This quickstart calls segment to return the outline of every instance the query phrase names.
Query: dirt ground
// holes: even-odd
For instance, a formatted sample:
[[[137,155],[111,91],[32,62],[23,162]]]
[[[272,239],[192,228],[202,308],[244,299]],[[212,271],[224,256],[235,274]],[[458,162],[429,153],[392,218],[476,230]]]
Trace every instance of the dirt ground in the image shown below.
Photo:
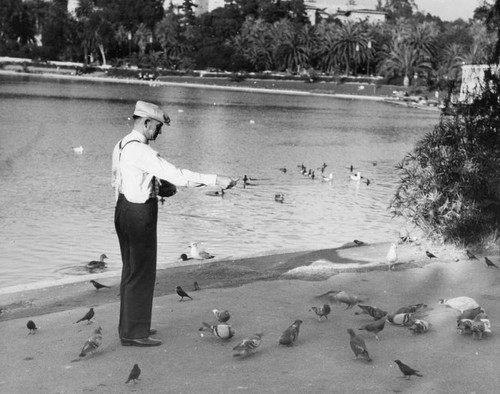
[[[116,287],[97,291],[88,285],[83,289],[72,286],[30,293],[31,302],[23,294],[0,296],[4,311],[0,316],[3,366],[0,381],[3,393],[70,393],[87,392],[110,393],[140,392],[197,393],[357,393],[496,393],[500,382],[497,367],[500,338],[497,334],[497,317],[500,313],[500,270],[486,268],[483,253],[472,261],[460,250],[433,250],[438,257],[431,262],[425,255],[426,245],[403,245],[398,248],[399,261],[392,271],[388,271],[385,262],[388,243],[358,247],[277,256],[230,262],[217,262],[210,268],[198,266],[185,267],[185,276],[170,275],[193,296],[194,300],[179,302],[179,297],[171,291],[155,298],[153,323],[165,344],[156,348],[124,347],[120,345],[116,329],[119,305],[116,301]],[[354,315],[359,308],[346,309],[332,302],[332,313],[320,322],[309,307],[324,303],[314,297],[331,290],[343,290],[363,297],[365,303],[392,312],[402,306],[423,302],[429,306],[418,316],[431,323],[430,332],[415,336],[407,328],[387,323],[377,342],[372,334],[357,329],[372,320],[368,315]],[[456,311],[439,304],[438,299],[458,296],[471,296],[487,311],[493,332],[480,341],[456,333]],[[201,321],[215,322],[211,310],[216,307],[228,309],[231,314],[230,322],[236,333],[233,339],[224,342],[210,335],[200,336]],[[232,357],[232,348],[245,337],[258,332],[264,332],[262,344],[253,355],[243,359]],[[73,363],[86,339],[98,324],[103,327],[103,343],[98,353]],[[371,363],[355,359],[349,345],[348,328],[352,328],[364,338],[372,359]],[[296,319],[303,320],[299,337],[293,347],[278,346],[278,337]],[[62,307],[48,301],[47,292],[72,293],[80,302]],[[406,380],[395,364],[397,358],[420,371],[423,376]],[[124,383],[134,363],[141,367],[141,380],[136,384]],[[261,262],[271,262],[272,271],[285,271],[252,280],[248,277],[267,270]],[[74,324],[92,306],[96,311],[95,322]],[[159,295],[163,286],[170,288],[168,270],[158,275]],[[238,272],[248,278],[234,284],[219,279]],[[26,324],[29,316],[41,327],[35,335],[28,335]],[[200,279],[201,291],[190,291],[192,278]],[[353,272],[331,274],[342,265]],[[496,264],[499,259],[497,253],[488,255]],[[17,303],[4,304],[17,296]]]

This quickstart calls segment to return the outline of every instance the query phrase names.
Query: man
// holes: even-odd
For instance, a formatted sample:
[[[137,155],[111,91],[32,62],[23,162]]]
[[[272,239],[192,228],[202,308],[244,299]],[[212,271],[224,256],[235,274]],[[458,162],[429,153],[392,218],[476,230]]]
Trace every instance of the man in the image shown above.
[[[119,240],[123,265],[120,288],[120,306],[119,333],[122,345],[129,346],[160,346],[162,341],[150,337],[157,332],[151,326],[152,305],[156,273],[157,251],[157,230],[158,202],[156,194],[158,180],[163,179],[175,185],[193,187],[203,185],[217,186],[224,189],[235,186],[236,181],[228,177],[212,174],[204,174],[179,169],[160,156],[157,152],[150,147],[149,142],[156,140],[164,124],[169,125],[170,120],[167,114],[157,105],[142,101],[137,101],[133,115],[134,125],[132,132],[119,141],[113,151],[112,164],[113,184],[116,190],[115,227]]]

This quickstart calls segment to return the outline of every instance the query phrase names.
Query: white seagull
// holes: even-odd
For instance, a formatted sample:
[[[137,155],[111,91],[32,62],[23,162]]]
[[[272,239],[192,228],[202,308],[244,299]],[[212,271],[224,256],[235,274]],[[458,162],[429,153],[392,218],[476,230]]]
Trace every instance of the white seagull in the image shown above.
[[[83,154],[84,150],[83,146],[79,145],[81,146],[76,147],[72,147],[72,149],[75,153],[79,154]]]
[[[357,174],[352,174],[350,175],[350,179],[354,181],[360,181],[361,179],[361,173],[359,172],[355,173]]]
[[[386,259],[388,263],[389,270],[391,270],[391,264],[393,264],[397,262],[398,258],[396,249],[397,247],[395,243],[392,243],[386,257]]]
[[[193,242],[189,245],[190,249],[190,253],[192,258],[195,259],[210,259],[214,257],[214,256],[207,252],[202,250],[199,250],[197,242]]]

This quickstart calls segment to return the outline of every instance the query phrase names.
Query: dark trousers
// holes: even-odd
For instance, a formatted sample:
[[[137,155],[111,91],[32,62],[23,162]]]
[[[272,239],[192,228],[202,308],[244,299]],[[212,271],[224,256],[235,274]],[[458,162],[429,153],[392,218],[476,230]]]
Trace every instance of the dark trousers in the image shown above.
[[[148,337],[151,324],[152,307],[155,281],[156,277],[157,249],[157,231],[158,203],[156,198],[150,199],[145,203],[140,204],[127,201],[124,195],[120,193],[115,209],[115,227],[119,240],[123,266],[122,271],[120,289],[120,303],[119,332],[120,338],[136,339]]]

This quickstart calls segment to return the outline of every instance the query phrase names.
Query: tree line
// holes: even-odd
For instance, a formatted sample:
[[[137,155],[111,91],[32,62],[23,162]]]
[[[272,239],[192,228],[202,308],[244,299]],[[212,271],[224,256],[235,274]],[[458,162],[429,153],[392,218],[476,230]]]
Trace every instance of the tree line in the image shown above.
[[[446,85],[458,81],[462,64],[486,63],[495,51],[498,18],[492,17],[495,7],[485,2],[475,10],[473,17],[468,20],[444,21],[437,17],[419,12],[413,0],[378,0],[376,10],[387,12],[386,22],[373,24],[366,21],[343,22],[319,9],[315,9],[316,23],[312,25],[306,13],[312,8],[302,0],[225,0],[224,6],[196,17],[194,1],[185,0],[178,6],[171,4],[164,10],[163,0],[80,0],[74,14],[67,12],[67,0],[3,0],[0,4],[0,55],[30,58],[36,60],[57,60],[116,66],[133,65],[178,70],[211,69],[239,72],[281,71],[295,73],[305,70],[333,75],[378,75],[390,80],[398,79],[408,85],[414,84],[416,80],[429,86]]]

